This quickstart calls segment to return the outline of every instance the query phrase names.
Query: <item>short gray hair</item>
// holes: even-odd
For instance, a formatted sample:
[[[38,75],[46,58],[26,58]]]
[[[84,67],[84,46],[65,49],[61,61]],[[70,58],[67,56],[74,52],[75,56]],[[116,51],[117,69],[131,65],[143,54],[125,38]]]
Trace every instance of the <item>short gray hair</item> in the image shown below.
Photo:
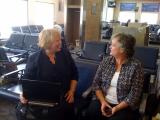
[[[118,42],[122,45],[120,47],[124,49],[124,53],[125,52],[127,57],[129,58],[133,56],[135,51],[134,48],[135,48],[136,40],[132,35],[128,34],[120,33],[116,33],[118,34],[114,34],[111,39],[116,38],[118,38]]]

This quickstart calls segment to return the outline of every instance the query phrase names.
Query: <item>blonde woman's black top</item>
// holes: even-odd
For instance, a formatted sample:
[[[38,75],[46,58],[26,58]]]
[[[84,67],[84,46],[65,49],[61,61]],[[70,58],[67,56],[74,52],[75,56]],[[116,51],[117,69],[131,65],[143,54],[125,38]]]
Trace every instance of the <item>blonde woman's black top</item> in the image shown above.
[[[43,49],[39,51],[30,56],[27,63],[24,76],[25,79],[38,80],[53,82],[58,82],[58,81],[62,82],[64,90],[65,93],[69,88],[70,86],[70,81],[73,80],[78,80],[78,74],[77,69],[73,60],[70,54],[67,50],[64,50],[64,49],[59,52],[56,53],[55,58],[55,64],[52,64],[48,57]]]

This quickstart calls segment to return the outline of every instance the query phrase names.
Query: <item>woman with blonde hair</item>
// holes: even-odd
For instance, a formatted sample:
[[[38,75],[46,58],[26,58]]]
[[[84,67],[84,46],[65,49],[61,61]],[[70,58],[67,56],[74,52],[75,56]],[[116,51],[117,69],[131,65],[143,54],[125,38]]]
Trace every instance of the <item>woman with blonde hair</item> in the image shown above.
[[[61,48],[61,37],[60,32],[56,29],[46,29],[41,32],[39,36],[39,42],[38,44],[41,49],[37,52],[30,56],[27,63],[25,72],[24,77],[25,79],[38,80],[45,80],[50,82],[54,82],[54,80],[62,80],[64,86],[63,91],[63,95],[61,103],[62,103],[61,108],[56,111],[54,111],[55,113],[56,114],[52,113],[53,111],[48,115],[50,119],[62,120],[66,119],[70,119],[70,120],[74,119],[73,116],[73,109],[74,97],[77,85],[78,75],[77,69],[73,60],[69,52],[68,51]],[[27,104],[28,100],[24,98],[23,93],[20,96],[20,100],[22,104]]]

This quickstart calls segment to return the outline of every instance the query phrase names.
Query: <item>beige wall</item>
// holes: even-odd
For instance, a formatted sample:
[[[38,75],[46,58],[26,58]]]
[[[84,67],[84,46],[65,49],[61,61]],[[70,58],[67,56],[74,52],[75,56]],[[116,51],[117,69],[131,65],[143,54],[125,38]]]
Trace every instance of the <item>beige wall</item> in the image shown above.
[[[60,8],[58,8],[59,4],[59,0],[51,0],[54,1],[55,5],[55,21],[59,24],[64,24],[64,8],[63,11],[59,11],[58,9]],[[64,1],[65,0],[63,0],[63,1]]]
[[[55,7],[54,10],[54,16],[55,14],[54,18],[53,23],[56,22],[59,24],[63,24],[64,22],[64,13],[65,12],[61,11],[58,10],[59,0],[28,0],[28,24],[34,24],[34,12],[33,12],[34,10],[34,6],[33,5],[35,1],[44,2],[49,3],[53,3]]]
[[[160,0],[116,0],[116,3],[117,5],[114,11],[114,20],[118,20],[118,18],[120,10],[120,3],[125,2],[136,2],[137,3],[137,7],[139,7],[138,13],[137,11],[135,14],[135,19],[139,20],[140,21],[141,12],[142,4],[143,3],[154,3],[152,2],[156,3],[160,3]],[[160,25],[160,12],[159,14],[159,18],[158,22]]]

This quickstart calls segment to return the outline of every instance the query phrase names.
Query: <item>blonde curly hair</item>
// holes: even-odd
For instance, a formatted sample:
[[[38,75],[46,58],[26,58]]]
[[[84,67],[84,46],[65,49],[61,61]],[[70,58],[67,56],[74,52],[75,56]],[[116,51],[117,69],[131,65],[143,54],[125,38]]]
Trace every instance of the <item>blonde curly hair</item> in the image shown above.
[[[55,28],[51,29],[45,29],[42,31],[41,32],[39,35],[39,40],[38,45],[39,47],[44,49],[48,49],[51,44],[52,44],[55,39],[61,39],[61,35],[59,30]]]

